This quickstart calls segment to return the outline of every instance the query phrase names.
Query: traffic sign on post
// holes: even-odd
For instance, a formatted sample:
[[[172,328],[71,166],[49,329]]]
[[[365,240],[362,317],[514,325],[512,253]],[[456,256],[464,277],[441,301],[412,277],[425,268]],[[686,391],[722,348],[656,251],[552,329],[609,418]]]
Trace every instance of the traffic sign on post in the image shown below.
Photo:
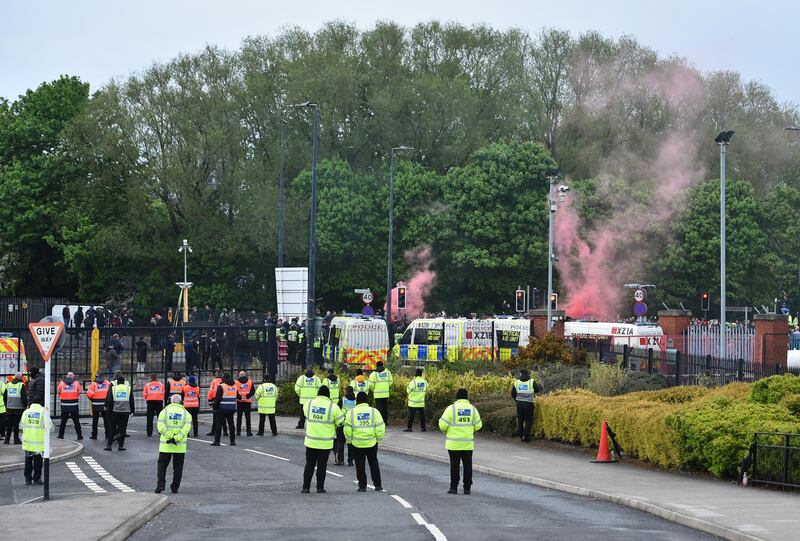
[[[44,362],[48,362],[52,354],[56,351],[60,336],[63,331],[64,324],[57,322],[48,322],[44,323],[29,323],[29,329],[38,348]]]
[[[371,304],[374,298],[372,293],[369,290],[363,293],[362,294],[362,300],[364,304]]]
[[[635,315],[639,317],[643,317],[647,312],[647,307],[645,303],[641,302],[638,302],[634,304],[633,310]]]
[[[643,302],[646,298],[646,290],[641,288],[637,288],[634,292],[633,296],[635,301],[639,303]]]
[[[374,316],[375,312],[373,308],[369,305],[365,305],[362,309],[362,315],[367,316]]]

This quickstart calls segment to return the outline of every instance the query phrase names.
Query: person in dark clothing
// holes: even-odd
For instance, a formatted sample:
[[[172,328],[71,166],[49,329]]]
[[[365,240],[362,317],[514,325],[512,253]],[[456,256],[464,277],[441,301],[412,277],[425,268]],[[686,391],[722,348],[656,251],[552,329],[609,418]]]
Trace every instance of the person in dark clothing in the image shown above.
[[[532,379],[528,370],[524,368],[520,370],[519,378],[512,384],[511,396],[515,401],[517,413],[517,434],[521,441],[526,442],[530,442],[530,434],[533,422],[534,408],[535,388],[536,384]]]
[[[71,313],[70,309],[68,305],[65,305],[63,309],[62,310],[62,317],[64,321],[64,327],[67,328],[70,326],[71,317]]]
[[[234,381],[228,373],[224,373],[222,382],[218,385],[214,402],[214,408],[216,412],[217,419],[214,446],[219,446],[221,438],[223,423],[227,426],[230,439],[230,445],[235,447],[235,436],[234,415],[236,412],[238,392]]]
[[[114,334],[112,338],[111,345],[120,357],[124,348],[122,341],[119,334]]]
[[[209,352],[211,360],[211,366],[223,370],[222,356],[222,352],[220,344],[217,338],[215,332],[210,339]]]
[[[77,330],[83,325],[84,319],[84,313],[82,307],[79,305],[74,315],[73,321],[73,325]]]
[[[165,350],[164,348],[165,355],[164,359],[165,365],[165,371],[172,372],[173,358],[175,347],[175,340],[173,334],[169,334],[166,339],[164,344]]]
[[[32,367],[29,371],[29,375],[30,377],[28,385],[28,404],[37,403],[44,406],[45,392],[45,377],[38,367]]]
[[[115,439],[118,443],[118,451],[125,451],[124,443],[129,417],[135,413],[135,403],[131,385],[126,381],[124,377],[120,372],[116,372],[109,392],[106,401],[106,407],[109,423],[109,437],[105,451],[111,451]]]
[[[105,410],[105,404],[110,387],[110,383],[102,374],[102,372],[98,371],[95,379],[89,386],[87,390],[86,395],[91,404],[92,422],[92,430],[90,439],[96,440],[98,433],[98,426],[100,418],[102,418],[105,437],[107,441],[109,434],[108,420]]]
[[[185,342],[185,361],[186,371],[187,375],[193,373],[197,366],[197,359],[195,343],[193,340],[187,339]]]
[[[116,350],[110,344],[106,349],[105,355],[106,369],[106,373],[114,373],[120,370],[120,357]]]
[[[17,372],[12,380],[6,384],[6,388],[3,394],[4,402],[6,406],[6,424],[7,428],[5,436],[5,444],[9,444],[13,432],[13,445],[19,445],[22,443],[19,436],[19,425],[22,415],[28,404],[26,384],[23,380],[21,372]]]
[[[165,396],[165,385],[159,381],[157,374],[153,373],[150,377],[150,381],[144,385],[143,392],[143,397],[145,400],[147,408],[146,415],[146,433],[149,438],[153,433],[153,420],[157,419],[163,407]]]
[[[136,352],[137,372],[141,373],[146,371],[147,360],[148,344],[143,337],[138,337],[138,338],[135,344],[136,348]]]
[[[72,419],[78,440],[83,440],[82,431],[79,419],[79,400],[83,390],[81,383],[77,381],[73,373],[69,372],[57,386],[57,392],[59,400],[60,414],[60,422],[57,439],[63,439],[68,419]]]
[[[200,361],[200,366],[203,371],[208,370],[209,350],[209,342],[208,335],[206,331],[202,331],[198,341],[198,345]],[[206,322],[206,319],[202,320]]]
[[[295,364],[299,361],[299,357],[297,355],[298,349],[300,328],[297,322],[297,318],[293,318],[291,324],[287,328],[287,340],[288,356],[287,361],[290,363]]]
[[[244,371],[240,371],[236,383],[238,394],[236,417],[236,432],[237,436],[241,436],[242,417],[245,417],[246,432],[247,436],[252,436],[251,421],[252,398],[255,393],[256,388],[253,382]]]

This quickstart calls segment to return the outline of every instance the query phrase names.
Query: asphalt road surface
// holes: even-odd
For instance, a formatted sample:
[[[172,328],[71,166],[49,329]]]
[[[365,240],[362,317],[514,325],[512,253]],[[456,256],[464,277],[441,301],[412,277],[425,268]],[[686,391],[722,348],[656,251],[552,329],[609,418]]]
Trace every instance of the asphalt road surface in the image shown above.
[[[448,540],[516,539],[593,540],[604,538],[619,540],[703,540],[715,538],[632,509],[475,473],[471,495],[449,495],[449,469],[443,464],[387,452],[379,452],[384,492],[356,493],[354,467],[329,465],[325,494],[310,493],[300,494],[305,453],[301,438],[288,435],[237,438],[237,446],[209,447],[208,426],[200,425],[200,438],[190,441],[180,494],[169,494],[170,470],[166,493],[173,504],[137,532],[131,539],[181,540],[197,536],[205,538],[305,540],[313,539]],[[153,491],[156,483],[157,436],[146,438],[143,418],[134,418],[128,428],[132,436],[126,443],[127,451],[103,451],[104,442],[84,439],[85,455],[51,465],[51,498],[65,498],[122,491]],[[40,487],[25,487],[21,471],[0,474],[0,505],[25,502],[42,494]],[[75,437],[70,428],[66,437]]]

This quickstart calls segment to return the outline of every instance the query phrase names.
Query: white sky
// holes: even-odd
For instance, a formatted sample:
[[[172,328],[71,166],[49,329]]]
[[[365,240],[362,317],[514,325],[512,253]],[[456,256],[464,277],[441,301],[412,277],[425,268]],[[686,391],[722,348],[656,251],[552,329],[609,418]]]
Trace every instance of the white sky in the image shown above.
[[[704,0],[527,0],[411,0],[387,2],[380,0],[305,0],[301,2],[262,0],[2,0],[0,10],[0,96],[14,99],[26,90],[64,74],[78,75],[95,89],[111,78],[140,71],[155,61],[168,59],[181,52],[194,52],[209,43],[235,50],[246,35],[274,34],[287,25],[298,25],[313,31],[327,21],[337,19],[354,22],[363,29],[372,26],[376,20],[393,20],[405,26],[432,19],[469,24],[483,22],[498,28],[518,27],[535,33],[544,26],[570,30],[574,35],[591,28],[609,36],[631,35],[661,53],[685,56],[701,70],[737,70],[747,79],[757,79],[771,86],[779,99],[800,104],[800,66],[798,60],[800,2],[793,0],[730,0],[719,2]]]

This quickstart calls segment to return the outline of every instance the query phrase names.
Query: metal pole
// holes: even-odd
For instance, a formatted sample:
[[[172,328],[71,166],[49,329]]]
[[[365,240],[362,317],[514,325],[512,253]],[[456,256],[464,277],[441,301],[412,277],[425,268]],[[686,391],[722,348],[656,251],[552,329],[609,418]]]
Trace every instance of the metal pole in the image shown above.
[[[726,358],[726,248],[726,148],[727,144],[723,141],[720,145],[720,166],[721,170],[720,179],[720,300],[721,304],[720,313],[720,332],[719,337],[720,359]]]
[[[50,411],[51,403],[51,362],[45,362],[45,385],[44,408],[44,421],[45,425],[43,462],[44,480],[44,485],[43,500],[50,500],[49,485],[49,466],[51,451],[51,442],[49,424],[51,422],[51,415]],[[20,344],[22,339],[20,333]]]
[[[278,234],[278,267],[284,267],[285,223],[285,121],[281,119],[280,126],[280,137],[279,180],[279,211]]]
[[[313,106],[313,133],[312,156],[312,182],[310,224],[309,257],[308,280],[308,307],[306,331],[307,337],[307,346],[306,359],[311,362],[315,362],[313,355],[314,350],[313,346],[315,333],[316,329],[314,328],[315,318],[315,272],[316,250],[316,222],[317,200],[317,158],[318,136],[318,107],[315,103]]]
[[[390,172],[389,215],[388,245],[387,266],[387,286],[386,300],[387,304],[386,313],[386,318],[387,328],[391,334],[392,297],[393,267],[393,231],[394,209],[394,187],[395,149],[392,148],[390,154]]]
[[[549,186],[549,193],[548,197],[549,213],[548,244],[548,283],[547,306],[547,330],[549,333],[552,329],[552,304],[551,300],[553,292],[552,280],[553,268],[552,270],[553,256],[554,228],[554,216],[556,208],[555,202],[553,199],[553,184],[556,177],[548,176]]]

